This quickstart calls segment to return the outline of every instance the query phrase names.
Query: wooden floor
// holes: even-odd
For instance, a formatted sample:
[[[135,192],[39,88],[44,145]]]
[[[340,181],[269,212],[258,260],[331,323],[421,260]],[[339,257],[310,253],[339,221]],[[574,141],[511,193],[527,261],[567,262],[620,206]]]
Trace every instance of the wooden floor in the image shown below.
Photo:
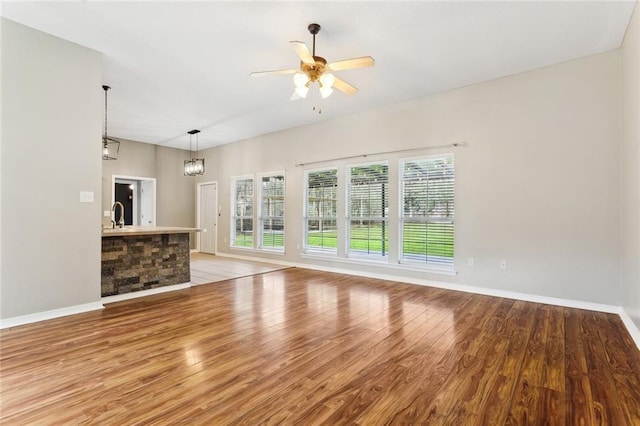
[[[232,258],[224,257],[198,252],[192,252],[190,265],[191,271],[191,283],[197,285],[215,282],[273,271],[286,268],[285,267],[267,263],[243,260],[239,260]]]
[[[640,354],[617,316],[599,313],[462,293],[384,281],[293,268],[108,305],[102,310],[1,331],[0,423],[11,425],[38,424],[195,424],[220,425],[293,424],[297,425],[382,424],[484,425],[523,424],[640,425]]]

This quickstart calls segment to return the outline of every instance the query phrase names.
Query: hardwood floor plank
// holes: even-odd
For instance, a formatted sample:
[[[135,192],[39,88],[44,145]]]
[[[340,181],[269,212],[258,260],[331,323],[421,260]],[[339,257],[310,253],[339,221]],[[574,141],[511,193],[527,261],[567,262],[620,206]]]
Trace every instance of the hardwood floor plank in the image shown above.
[[[612,375],[609,365],[606,352],[592,316],[590,311],[577,311],[578,318],[580,319],[580,332],[582,333],[589,380],[593,397],[593,406],[594,410],[593,417],[596,423],[605,425],[616,424],[631,424],[628,418],[625,414],[621,404],[614,402],[620,400]]]
[[[600,421],[596,422],[594,402],[594,398],[592,393],[588,367],[580,324],[580,320],[579,316],[575,310],[568,309],[564,309],[565,325],[565,338],[564,342],[565,352],[565,385],[567,400],[565,414],[565,423],[569,424],[573,423],[578,424],[591,425],[602,424]]]
[[[379,280],[293,268],[105,305],[106,309],[0,331],[0,424],[306,424],[488,424],[633,424],[640,421],[640,354],[616,316]]]
[[[553,307],[546,305],[541,305],[537,310],[525,357],[511,405],[510,413],[507,418],[507,424],[539,424],[543,422],[549,422],[553,424],[561,424],[564,420],[564,405],[563,394],[564,384],[554,379],[552,384],[562,388],[562,392],[548,387],[550,372],[554,366],[547,363],[554,360],[553,357],[559,358],[557,354],[550,357],[552,352],[560,352],[550,337],[555,327],[552,323],[552,317]],[[564,370],[564,358],[555,361],[555,367]],[[557,315],[556,320],[562,318]]]

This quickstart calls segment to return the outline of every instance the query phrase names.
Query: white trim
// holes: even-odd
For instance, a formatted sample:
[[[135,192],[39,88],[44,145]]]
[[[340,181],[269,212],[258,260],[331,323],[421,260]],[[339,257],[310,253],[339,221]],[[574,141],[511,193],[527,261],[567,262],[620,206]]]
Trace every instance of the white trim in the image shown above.
[[[313,259],[323,261],[329,261],[337,263],[364,266],[371,266],[391,269],[404,270],[408,270],[416,272],[428,273],[449,276],[456,276],[459,270],[453,269],[438,268],[431,266],[424,266],[416,264],[406,263],[399,263],[397,264],[389,262],[388,259],[382,257],[376,258],[372,256],[368,257],[364,256],[352,256],[345,258],[325,256],[314,253],[304,252],[299,255],[302,258]]]
[[[105,304],[147,296],[190,288],[192,286],[191,282],[184,283],[178,284],[161,287],[138,291],[103,297],[101,298],[101,302]]]
[[[196,189],[197,193],[196,200],[196,228],[203,229],[200,222],[201,220],[201,192],[202,186],[207,185],[215,185],[216,191],[215,203],[216,209],[215,214],[214,239],[214,253],[211,254],[217,254],[218,224],[218,214],[220,210],[218,203],[218,185],[217,181],[210,181],[206,182],[201,182],[196,184]],[[200,252],[201,244],[201,231],[196,234],[196,251]]]
[[[344,239],[342,243],[346,259],[354,255],[350,248],[351,224],[351,220],[372,220],[384,222],[389,226],[391,225],[389,216],[350,217],[350,204],[352,189],[351,180],[353,168],[361,167],[365,167],[373,165],[385,165],[387,168],[387,184],[390,188],[390,175],[391,161],[388,159],[382,159],[380,160],[363,162],[354,164],[350,163],[344,165],[345,174],[344,191],[344,215],[342,219],[344,224]],[[391,194],[387,194],[387,205],[391,204]],[[387,256],[391,254],[388,249]],[[370,256],[375,259],[377,255]],[[381,254],[380,257],[384,258]]]
[[[623,307],[621,307],[620,310],[619,315],[621,319],[639,350],[640,350],[640,329],[636,325]]]
[[[271,252],[280,251],[283,255],[286,242],[286,226],[287,222],[286,217],[287,184],[286,171],[284,170],[271,172],[262,173],[256,174],[256,178],[254,181],[254,223],[253,238],[254,248],[258,250],[267,250]],[[284,182],[284,199],[285,209],[282,216],[283,224],[283,244],[282,249],[278,248],[267,248],[263,247],[264,233],[264,220],[262,208],[263,204],[263,194],[262,179],[266,177],[277,177],[282,175]]]
[[[8,328],[57,318],[87,312],[103,309],[105,307],[99,302],[94,302],[90,303],[77,305],[30,314],[3,319],[0,319],[0,329]]]
[[[252,240],[253,244],[251,248],[253,250],[256,246],[256,191],[256,178],[253,174],[251,175],[232,176],[230,180],[231,185],[230,192],[231,199],[230,202],[230,212],[229,217],[230,221],[229,236],[229,248],[239,249],[240,248],[244,249],[245,247],[234,246],[236,240],[235,225],[236,215],[235,217],[236,207],[236,194],[237,182],[241,180],[247,180],[251,179],[252,183],[252,208],[253,212],[251,217],[252,221],[252,231],[253,235]]]
[[[152,222],[151,226],[156,226],[157,194],[157,178],[135,176],[121,175],[112,175],[111,184],[111,206],[113,206],[115,202],[115,187],[116,179],[124,180],[139,181],[151,181],[153,184],[153,213]],[[141,224],[142,227],[146,225]],[[134,211],[136,208],[134,206]]]
[[[444,289],[511,299],[582,309],[618,314],[620,310],[619,306],[593,303],[584,301],[578,301],[523,293],[458,284],[392,275],[386,274],[374,273],[363,271],[353,271],[340,268],[331,268],[301,265],[298,267],[304,267],[331,272],[341,273],[347,275],[356,275],[366,277],[407,283]]]

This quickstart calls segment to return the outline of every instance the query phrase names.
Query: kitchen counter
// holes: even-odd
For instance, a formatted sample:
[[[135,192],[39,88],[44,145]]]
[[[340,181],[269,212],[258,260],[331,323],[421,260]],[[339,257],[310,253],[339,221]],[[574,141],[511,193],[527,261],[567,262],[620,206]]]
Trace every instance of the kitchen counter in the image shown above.
[[[102,238],[101,297],[113,296],[168,286],[190,284],[190,233],[200,231],[196,228],[178,227],[150,227],[126,226],[122,228],[103,229]]]
[[[103,237],[117,236],[136,235],[170,234],[190,232],[197,232],[201,230],[197,228],[179,227],[157,226],[126,226],[122,228],[103,228],[102,233]]]

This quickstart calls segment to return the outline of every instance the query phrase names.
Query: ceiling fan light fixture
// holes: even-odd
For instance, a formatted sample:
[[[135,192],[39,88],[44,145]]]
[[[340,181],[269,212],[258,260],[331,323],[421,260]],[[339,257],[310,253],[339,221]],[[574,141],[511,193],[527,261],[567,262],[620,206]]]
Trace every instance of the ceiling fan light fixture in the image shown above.
[[[303,41],[290,41],[290,45],[294,48],[300,60],[299,69],[284,69],[251,73],[252,76],[293,74],[294,92],[289,100],[295,101],[306,97],[311,87],[315,99],[315,92],[314,83],[318,83],[320,93],[323,99],[330,96],[334,89],[347,95],[354,95],[359,91],[356,87],[335,76],[332,72],[373,66],[375,62],[373,58],[369,56],[358,57],[329,63],[326,59],[316,54],[316,36],[322,27],[316,23],[310,23],[308,27],[309,32],[313,37],[313,43],[311,51]]]
[[[335,80],[334,74],[325,72],[319,78],[321,88],[331,89],[333,87]]]
[[[308,86],[300,86],[302,87],[297,87],[296,86],[295,91],[300,98],[306,98],[309,88]]]
[[[320,89],[320,91],[322,99],[324,99],[328,97],[332,94],[333,90],[331,87],[327,87],[321,86]]]
[[[296,89],[298,88],[302,88],[308,85],[309,81],[310,81],[309,76],[304,73],[300,72],[296,72],[298,73],[295,73],[293,78]]]

